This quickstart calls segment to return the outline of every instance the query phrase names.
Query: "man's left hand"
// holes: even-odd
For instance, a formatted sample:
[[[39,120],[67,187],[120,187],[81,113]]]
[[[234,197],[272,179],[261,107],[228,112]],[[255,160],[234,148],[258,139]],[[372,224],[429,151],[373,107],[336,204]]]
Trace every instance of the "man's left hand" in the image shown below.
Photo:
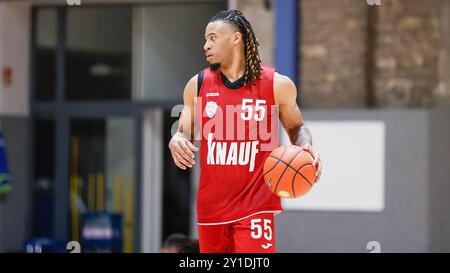
[[[322,161],[319,154],[315,152],[310,144],[304,144],[299,146],[306,151],[311,152],[309,153],[313,156],[314,160],[312,164],[312,165],[316,167],[316,183],[320,179],[323,167]]]

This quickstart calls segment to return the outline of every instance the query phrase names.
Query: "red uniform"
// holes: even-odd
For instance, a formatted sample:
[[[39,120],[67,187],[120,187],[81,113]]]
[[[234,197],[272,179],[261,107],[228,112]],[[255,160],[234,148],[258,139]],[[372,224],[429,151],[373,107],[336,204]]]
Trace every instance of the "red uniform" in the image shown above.
[[[278,146],[278,116],[275,110],[274,94],[273,90],[274,68],[262,65],[261,78],[256,79],[256,84],[250,83],[239,86],[233,86],[220,71],[220,68],[214,71],[210,68],[203,69],[203,78],[196,107],[196,118],[201,135],[200,154],[200,179],[197,200],[200,252],[274,252],[275,248],[273,215],[282,211],[280,198],[269,190],[263,179],[263,168],[265,160],[273,149]]]

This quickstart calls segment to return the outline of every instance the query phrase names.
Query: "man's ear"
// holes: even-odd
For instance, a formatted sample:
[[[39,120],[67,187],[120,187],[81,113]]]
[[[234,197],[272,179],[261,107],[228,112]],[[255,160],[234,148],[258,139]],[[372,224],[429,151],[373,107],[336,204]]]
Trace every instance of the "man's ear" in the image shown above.
[[[235,32],[233,36],[233,44],[237,45],[242,39],[243,38],[241,33],[239,32]]]

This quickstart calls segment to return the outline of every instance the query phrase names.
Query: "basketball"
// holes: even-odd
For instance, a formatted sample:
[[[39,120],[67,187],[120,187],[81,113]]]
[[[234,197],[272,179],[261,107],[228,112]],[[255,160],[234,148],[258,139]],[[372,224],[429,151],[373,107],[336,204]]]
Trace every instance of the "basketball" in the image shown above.
[[[316,167],[312,165],[314,159],[312,155],[298,146],[292,145],[284,145],[273,150],[266,160],[264,166],[264,179],[270,190],[280,197],[287,198],[295,198],[300,197],[309,192],[316,181]]]

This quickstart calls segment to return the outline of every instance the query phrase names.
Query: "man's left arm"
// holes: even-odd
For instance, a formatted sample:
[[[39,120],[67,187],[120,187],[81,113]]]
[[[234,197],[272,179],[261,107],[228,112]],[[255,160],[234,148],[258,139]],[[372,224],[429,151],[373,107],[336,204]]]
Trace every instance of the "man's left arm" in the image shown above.
[[[314,158],[313,166],[316,166],[317,170],[316,174],[317,182],[320,178],[322,171],[322,162],[319,155],[312,149],[312,137],[311,133],[304,123],[302,115],[296,101],[297,95],[297,89],[294,83],[286,76],[276,73],[275,72],[274,81],[274,86],[275,104],[279,106],[280,120],[289,137],[291,144],[299,146],[303,149],[309,151]]]

